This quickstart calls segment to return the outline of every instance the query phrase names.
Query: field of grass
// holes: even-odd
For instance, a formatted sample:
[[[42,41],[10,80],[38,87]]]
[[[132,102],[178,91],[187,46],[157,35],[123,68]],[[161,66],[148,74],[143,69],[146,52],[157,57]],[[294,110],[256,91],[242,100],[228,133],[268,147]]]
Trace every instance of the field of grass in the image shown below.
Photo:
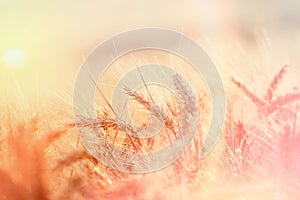
[[[74,67],[64,66],[64,63],[80,65],[82,52],[88,52],[103,35],[125,28],[117,22],[104,33],[95,31],[93,38],[83,27],[89,28],[94,27],[82,19],[80,27],[74,28],[72,23],[60,23],[63,34],[55,33],[60,42],[51,44],[46,52],[28,62],[30,66],[22,68],[8,68],[0,62],[0,199],[15,200],[25,199],[40,200],[72,199],[135,200],[179,200],[184,199],[227,200],[300,200],[300,120],[299,59],[300,39],[299,22],[292,20],[292,12],[285,15],[274,8],[269,16],[264,6],[260,7],[262,18],[256,20],[256,1],[249,8],[231,2],[228,7],[223,7],[214,1],[211,6],[221,12],[215,15],[203,12],[210,7],[201,6],[199,13],[194,4],[183,6],[186,12],[190,9],[193,15],[177,16],[181,21],[172,21],[164,15],[166,23],[197,41],[207,52],[216,65],[224,84],[226,99],[226,116],[221,136],[212,152],[204,159],[198,158],[209,127],[212,113],[211,98],[205,83],[192,67],[182,59],[164,52],[148,50],[138,52],[119,58],[105,73],[103,78],[96,83],[99,87],[95,95],[96,119],[83,118],[75,124],[72,109],[72,94],[77,71]],[[104,165],[88,152],[78,134],[79,129],[92,133],[97,129],[103,131],[106,139],[125,151],[137,153],[153,152],[168,145],[177,135],[182,122],[192,112],[197,112],[200,116],[197,136],[187,151],[171,165],[152,173],[134,174],[119,171]],[[171,66],[188,81],[195,92],[194,96],[179,78],[173,80],[178,97],[166,89],[155,85],[147,85],[135,91],[125,87],[123,92],[129,95],[129,114],[135,126],[124,122],[116,117],[109,102],[115,85],[124,74],[140,64],[155,63]],[[166,125],[157,136],[142,140],[135,136],[137,131],[142,130],[150,123],[149,113],[156,112],[157,117],[163,115]],[[149,25],[140,22],[139,18],[131,19],[124,10],[119,16],[110,18],[120,20],[124,14],[128,29]],[[98,145],[92,151],[111,153],[107,147]],[[158,15],[150,24],[165,26]],[[69,58],[50,53],[56,50],[63,56],[66,49],[70,50]],[[187,30],[181,30],[177,24],[189,22],[195,22],[186,26]],[[79,51],[71,41],[80,43],[78,37],[83,45]],[[152,110],[155,104],[161,105],[164,113],[159,110]],[[39,39],[36,46],[47,44],[44,40]],[[173,13],[182,7],[173,5]],[[73,36],[73,28],[78,31],[77,37]],[[147,3],[144,9],[145,13],[151,5]],[[76,5],[71,11],[78,14]],[[69,43],[61,39],[70,37]],[[287,12],[293,6],[286,5]],[[251,15],[246,20],[247,10]],[[50,26],[53,19],[47,18]],[[34,46],[32,52],[37,51],[38,47]],[[96,138],[86,134],[87,138]],[[83,100],[82,109],[86,108]],[[121,5],[113,9],[121,9]],[[183,102],[185,110],[181,107]]]
[[[257,94],[237,77],[232,77],[230,84],[237,91],[236,95],[228,96],[227,105],[227,115],[222,134],[217,146],[211,154],[204,160],[199,160],[197,156],[204,136],[202,127],[199,127],[198,137],[187,152],[178,160],[170,166],[158,172],[140,175],[132,175],[112,169],[103,165],[90,155],[82,146],[74,128],[72,121],[64,114],[65,120],[52,122],[45,115],[37,114],[32,110],[27,110],[29,116],[23,116],[23,120],[12,120],[13,108],[8,108],[8,112],[1,116],[1,170],[0,189],[1,199],[255,199],[299,199],[300,164],[299,149],[300,136],[298,122],[298,105],[300,98],[300,94],[295,88],[284,94],[278,94],[277,90],[281,85],[290,66],[286,65],[279,69],[272,79],[261,92]],[[181,113],[176,111],[180,109],[174,99],[170,101],[169,97],[154,98],[161,93],[155,94],[153,89],[152,94],[155,101],[165,101],[168,111],[167,123],[162,135],[144,141],[125,134],[127,129],[114,119],[106,104],[99,111],[97,120],[83,119],[82,126],[92,128],[98,127],[102,129],[110,140],[121,147],[134,152],[150,151],[168,142],[176,132]],[[151,102],[145,89],[134,92],[127,90],[133,104],[139,109],[151,110]],[[203,103],[208,98],[198,96],[199,113],[203,115],[210,113]],[[251,107],[251,111],[237,107],[242,102],[243,106]],[[144,120],[142,116],[131,116],[138,119],[137,123]],[[242,114],[236,113],[249,112]]]

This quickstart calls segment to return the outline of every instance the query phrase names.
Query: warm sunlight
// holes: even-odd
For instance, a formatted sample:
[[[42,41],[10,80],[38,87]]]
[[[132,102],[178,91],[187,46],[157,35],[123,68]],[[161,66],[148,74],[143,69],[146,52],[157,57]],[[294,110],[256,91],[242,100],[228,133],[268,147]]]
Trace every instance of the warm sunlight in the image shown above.
[[[47,1],[35,0],[0,0],[0,200],[61,200],[122,200],[300,200],[300,0],[269,1],[265,0],[163,0],[142,1],[136,0],[92,0],[88,1],[60,0]]]
[[[3,60],[6,66],[12,68],[18,68],[23,66],[25,61],[25,54],[23,50],[19,48],[11,48],[6,51],[3,57]]]

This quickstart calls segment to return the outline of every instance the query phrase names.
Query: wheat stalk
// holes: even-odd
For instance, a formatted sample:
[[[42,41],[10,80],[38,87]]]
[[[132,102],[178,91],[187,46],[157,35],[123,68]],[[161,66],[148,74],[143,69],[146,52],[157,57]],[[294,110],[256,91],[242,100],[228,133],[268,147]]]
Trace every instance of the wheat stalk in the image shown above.
[[[266,95],[266,101],[271,102],[273,99],[273,94],[274,92],[278,87],[283,78],[283,77],[286,72],[286,70],[288,66],[286,65],[281,68],[281,69],[273,79],[273,80],[267,90]]]
[[[238,81],[236,81],[233,77],[232,79],[233,83],[242,91],[243,91],[244,94],[258,107],[262,107],[264,106],[264,102],[256,95],[249,90],[245,85]]]

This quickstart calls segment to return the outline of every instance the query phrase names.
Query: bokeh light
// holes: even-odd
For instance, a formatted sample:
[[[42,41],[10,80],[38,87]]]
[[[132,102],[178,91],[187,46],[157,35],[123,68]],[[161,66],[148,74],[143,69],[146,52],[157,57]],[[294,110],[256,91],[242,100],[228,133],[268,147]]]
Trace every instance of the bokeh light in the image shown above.
[[[16,68],[23,67],[25,62],[25,53],[22,49],[18,48],[11,48],[6,51],[3,57],[3,61],[6,66],[10,68]]]

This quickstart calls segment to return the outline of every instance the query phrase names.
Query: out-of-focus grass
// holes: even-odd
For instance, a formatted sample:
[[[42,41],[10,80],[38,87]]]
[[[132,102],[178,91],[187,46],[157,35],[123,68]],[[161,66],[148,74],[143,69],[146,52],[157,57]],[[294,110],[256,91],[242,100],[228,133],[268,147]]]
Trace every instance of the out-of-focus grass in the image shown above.
[[[219,67],[227,89],[227,115],[221,139],[212,153],[204,160],[198,160],[197,155],[206,130],[210,113],[209,98],[203,88],[196,88],[201,119],[198,138],[186,154],[171,166],[155,173],[143,175],[133,175],[122,173],[104,166],[88,154],[78,141],[75,129],[71,121],[71,101],[64,93],[57,98],[50,94],[51,98],[42,96],[48,92],[34,96],[35,103],[31,104],[27,103],[27,93],[23,89],[24,84],[16,80],[10,85],[2,84],[1,102],[0,125],[0,199],[170,199],[293,199],[299,199],[300,175],[300,159],[298,114],[299,92],[293,84],[298,61],[294,61],[294,66],[279,68],[277,74],[273,72],[274,66],[280,66],[285,60],[280,60],[278,55],[296,54],[296,49],[289,49],[291,43],[280,43],[280,33],[267,35],[262,29],[261,33],[253,32],[253,40],[243,47],[245,41],[237,35],[235,39],[221,38],[222,42],[215,38],[206,41],[204,37],[200,41]],[[126,137],[125,131],[121,130],[107,107],[100,103],[96,125],[102,128],[115,144],[133,151],[151,150],[167,144],[180,118],[177,101],[165,94],[163,98],[153,98],[164,104],[169,117],[168,126],[164,131],[169,133],[141,143],[139,139]],[[147,118],[140,116],[148,113],[150,107],[147,93],[141,89],[136,93],[126,90],[131,96],[132,116],[139,125],[147,122]],[[180,60],[173,58],[176,64],[181,66],[181,73],[186,71]],[[151,92],[154,96],[166,92],[155,89]],[[134,55],[138,57],[146,56],[144,51]],[[6,80],[7,74],[1,74]],[[120,130],[116,138],[116,130]],[[92,125],[90,120],[86,125]]]
[[[44,130],[39,127],[44,118],[37,116],[23,123],[19,123],[13,120],[9,123],[1,125],[1,143],[0,190],[2,199],[255,199],[297,199],[300,195],[298,191],[300,178],[299,169],[299,132],[297,128],[298,110],[298,94],[292,91],[284,96],[274,95],[275,91],[284,77],[285,69],[284,67],[275,77],[265,93],[256,94],[251,92],[251,88],[236,80],[230,84],[237,86],[250,100],[244,105],[253,104],[257,107],[255,118],[248,121],[234,114],[235,104],[229,100],[226,121],[223,134],[218,146],[206,160],[198,160],[196,155],[203,136],[200,130],[198,139],[187,153],[172,165],[158,172],[144,175],[133,175],[122,173],[104,166],[88,154],[79,143],[76,148],[69,148],[68,151],[59,152],[59,142],[64,143],[70,133],[75,131],[71,123],[63,125],[63,131],[51,130]],[[106,132],[118,129],[118,123],[109,117],[109,113],[100,113],[98,124]],[[124,139],[120,144],[134,151],[139,151],[136,146],[153,144],[156,140],[151,143],[143,143],[137,139],[131,140]],[[136,103],[141,104],[147,109],[148,101],[144,96],[127,91]],[[173,116],[167,128],[172,130],[179,118],[170,112],[169,116]],[[169,110],[176,109],[177,104],[169,105]],[[203,108],[201,101],[199,100],[200,113]],[[76,140],[68,140],[72,142],[76,145]],[[3,117],[2,121],[8,120]],[[235,98],[235,102],[240,100]]]

